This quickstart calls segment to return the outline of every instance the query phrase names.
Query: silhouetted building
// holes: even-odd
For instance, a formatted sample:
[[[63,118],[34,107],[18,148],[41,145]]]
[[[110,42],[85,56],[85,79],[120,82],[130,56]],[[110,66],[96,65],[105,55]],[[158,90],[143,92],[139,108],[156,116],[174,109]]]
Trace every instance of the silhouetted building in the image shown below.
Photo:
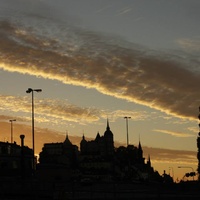
[[[96,140],[86,141],[84,134],[81,141],[80,146],[80,169],[82,173],[87,176],[93,177],[97,177],[101,179],[107,180],[114,179],[121,179],[119,180],[126,179],[130,180],[133,179],[144,180],[149,178],[151,173],[152,175],[154,171],[151,166],[150,155],[146,164],[143,155],[143,151],[140,140],[137,148],[133,145],[128,145],[127,147],[121,146],[117,148],[114,147],[113,133],[110,129],[109,123],[107,119],[107,126],[103,136],[101,136],[98,132],[95,139]]]
[[[39,163],[37,166],[37,175],[41,177],[51,178],[56,179],[66,178],[70,178],[71,173],[71,169],[76,169],[78,166],[78,148],[77,146],[72,144],[67,135],[66,134],[66,138],[64,142],[56,143],[46,143],[42,149],[42,152],[40,152],[39,157]]]
[[[137,148],[133,145],[129,145],[126,147],[121,146],[121,147],[115,149],[114,144],[113,134],[110,127],[108,119],[106,129],[103,135],[101,137],[99,131],[94,140],[86,141],[84,134],[80,143],[80,151],[78,151],[78,147],[72,144],[69,139],[67,134],[65,141],[60,143],[46,143],[43,148],[40,154],[39,163],[37,167],[37,174],[44,176],[50,177],[50,176],[63,178],[67,179],[73,179],[75,178],[80,180],[86,178],[88,179],[108,181],[113,180],[140,180],[144,181],[152,177],[154,177],[155,180],[154,171],[151,165],[150,156],[149,157],[146,164],[143,155],[143,151],[142,146],[140,140]]]
[[[80,162],[79,167],[82,177],[82,178],[87,177],[89,177],[93,179],[109,180],[111,179],[111,175],[113,172],[114,145],[113,134],[111,130],[110,129],[109,122],[107,119],[107,126],[103,136],[100,136],[99,131],[97,134],[95,139],[90,141],[86,141],[84,134],[80,143],[80,156],[79,160]]]
[[[122,179],[133,180],[139,180],[143,181],[151,178],[154,173],[153,167],[151,166],[150,155],[148,158],[147,163],[145,163],[145,159],[143,156],[143,152],[141,142],[139,141],[138,147],[136,147],[133,145],[128,145],[128,147],[121,146],[117,148],[116,149],[115,151],[116,165],[119,166],[120,171],[124,173],[120,174]]]
[[[4,142],[0,142],[0,176],[21,176],[23,173],[23,176],[28,176],[32,174],[32,156],[33,154],[32,149],[29,148],[25,146],[21,146],[16,144],[16,142],[12,143]]]
[[[78,152],[78,148],[77,146],[72,144],[68,137],[68,135],[66,135],[66,138],[64,142],[56,143],[46,143],[42,149],[42,153],[41,151],[40,154],[39,161],[40,165],[45,164],[57,164],[62,165],[69,168],[71,167],[75,167],[77,166]]]
[[[105,157],[108,157],[113,156],[114,152],[114,145],[113,134],[110,128],[108,120],[107,119],[107,124],[106,131],[105,131],[103,136],[100,136],[99,131],[97,134],[95,140],[90,141],[86,141],[85,138],[84,134],[83,137],[81,141],[80,146],[81,155],[97,155]]]
[[[162,176],[163,179],[163,183],[166,184],[172,184],[173,183],[173,179],[168,173],[167,175],[165,169],[164,172]]]

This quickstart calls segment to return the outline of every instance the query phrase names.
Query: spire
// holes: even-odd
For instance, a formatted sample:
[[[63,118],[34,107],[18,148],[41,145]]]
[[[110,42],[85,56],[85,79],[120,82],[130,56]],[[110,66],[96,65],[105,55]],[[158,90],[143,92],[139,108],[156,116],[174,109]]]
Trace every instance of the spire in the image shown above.
[[[150,155],[148,155],[148,159],[147,164],[148,162],[149,167],[151,167],[151,164]]]
[[[68,139],[68,132],[66,130],[66,139],[64,140]]]
[[[99,131],[96,136],[95,141],[97,141],[101,138],[100,137]]]
[[[111,130],[110,129],[109,122],[107,118],[107,125],[105,133],[104,131],[104,136],[108,137],[106,136],[110,137],[113,137],[113,134]]]
[[[138,151],[139,157],[143,158],[141,157],[143,157],[143,152],[142,147],[140,142],[139,140]]]
[[[82,145],[88,142],[86,140],[85,137],[83,133],[82,139],[80,143],[80,145]]]
[[[139,137],[139,142],[138,149],[142,151],[142,147],[140,141],[140,134]]]
[[[142,149],[140,141],[139,142],[138,149],[142,150],[140,149]]]
[[[82,141],[86,142],[85,135],[84,134],[84,130],[83,132],[82,140],[81,143]]]
[[[64,145],[72,145],[72,144],[69,139],[68,136],[68,131],[66,134],[66,138],[64,142],[63,141]]]
[[[85,140],[85,137],[83,133],[82,140]]]
[[[138,155],[139,161],[140,159],[143,163],[143,152],[142,147],[139,139],[138,150]]]
[[[108,117],[107,119],[107,126],[106,130],[110,130],[109,123]]]

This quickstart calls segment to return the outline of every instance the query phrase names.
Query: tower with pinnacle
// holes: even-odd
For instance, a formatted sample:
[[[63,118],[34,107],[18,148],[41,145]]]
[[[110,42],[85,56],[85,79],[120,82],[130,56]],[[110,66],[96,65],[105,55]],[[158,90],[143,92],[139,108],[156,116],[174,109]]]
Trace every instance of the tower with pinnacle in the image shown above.
[[[114,151],[114,145],[113,134],[111,130],[110,129],[109,122],[107,118],[107,124],[106,131],[104,133],[104,145],[105,155],[113,155]]]
[[[107,126],[103,136],[100,136],[99,131],[97,134],[95,140],[87,141],[86,140],[84,134],[83,136],[80,144],[81,154],[86,155],[99,155],[107,157],[112,156],[114,153],[114,143],[113,134],[111,130],[110,129],[109,122],[107,118]]]

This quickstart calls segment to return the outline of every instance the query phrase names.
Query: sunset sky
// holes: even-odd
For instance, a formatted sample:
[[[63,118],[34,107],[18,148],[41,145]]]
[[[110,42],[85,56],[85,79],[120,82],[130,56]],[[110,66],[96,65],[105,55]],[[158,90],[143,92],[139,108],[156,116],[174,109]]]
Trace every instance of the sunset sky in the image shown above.
[[[73,143],[79,145],[83,133],[88,140],[95,138],[98,131],[102,136],[106,128],[106,120],[109,119],[110,128],[114,135],[115,145],[126,145],[126,125],[125,116],[132,117],[128,121],[129,143],[137,146],[140,140],[146,158],[150,154],[153,167],[162,174],[165,169],[168,173],[173,168],[174,176],[181,179],[185,172],[191,169],[178,169],[177,166],[193,167],[196,172],[197,164],[197,149],[196,140],[198,132],[198,118],[200,102],[200,25],[200,0],[194,0],[55,0],[0,0],[0,6],[0,141],[10,141],[10,119],[17,119],[13,124],[14,140],[20,145],[19,134],[25,134],[25,144],[32,147],[31,134],[31,94],[26,93],[27,88],[42,89],[42,93],[34,93],[35,113],[35,142],[36,154],[40,152],[44,143],[64,141],[66,134]]]

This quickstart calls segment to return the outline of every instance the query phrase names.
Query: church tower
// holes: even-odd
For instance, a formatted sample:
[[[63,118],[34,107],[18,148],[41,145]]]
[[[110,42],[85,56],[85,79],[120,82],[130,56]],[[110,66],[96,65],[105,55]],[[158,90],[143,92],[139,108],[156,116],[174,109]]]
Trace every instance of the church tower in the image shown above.
[[[144,164],[143,152],[142,147],[140,141],[139,142],[137,155],[138,157],[138,163],[140,164]]]
[[[138,151],[138,156],[139,158],[143,158],[143,152],[142,147],[140,142],[139,140]]]
[[[147,165],[150,169],[151,168],[151,164],[150,155],[148,155]]]
[[[82,139],[80,143],[80,148],[81,154],[86,154],[87,152],[87,142],[84,135],[83,134]]]
[[[65,142],[64,140],[63,145],[65,148],[69,148],[73,145],[72,144],[68,137],[68,132],[66,135]]]
[[[198,161],[198,169],[197,167],[198,175],[198,179],[200,182],[200,106],[199,108],[199,115],[198,116],[199,122],[198,127],[199,125],[199,132],[197,138],[197,145],[198,151],[197,155]]]
[[[106,131],[104,133],[104,145],[105,149],[104,150],[106,155],[108,156],[113,155],[114,151],[114,145],[113,134],[111,130],[110,129],[109,122],[107,118],[107,124]]]

